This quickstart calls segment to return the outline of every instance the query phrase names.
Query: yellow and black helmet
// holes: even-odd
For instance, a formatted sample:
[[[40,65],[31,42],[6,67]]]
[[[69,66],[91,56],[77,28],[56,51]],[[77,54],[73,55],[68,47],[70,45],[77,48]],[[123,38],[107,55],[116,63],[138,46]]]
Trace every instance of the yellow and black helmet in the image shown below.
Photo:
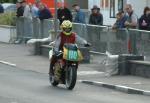
[[[61,29],[62,29],[64,34],[67,35],[71,35],[72,27],[72,23],[68,20],[64,20],[61,25]]]

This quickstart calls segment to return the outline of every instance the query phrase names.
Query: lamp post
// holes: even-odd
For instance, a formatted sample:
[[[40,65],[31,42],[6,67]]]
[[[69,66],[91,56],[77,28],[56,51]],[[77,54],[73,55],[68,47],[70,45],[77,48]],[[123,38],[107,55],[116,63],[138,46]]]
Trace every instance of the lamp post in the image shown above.
[[[54,25],[55,35],[57,35],[57,27],[58,23],[57,16],[57,0],[55,0],[55,14],[54,23],[55,27]]]

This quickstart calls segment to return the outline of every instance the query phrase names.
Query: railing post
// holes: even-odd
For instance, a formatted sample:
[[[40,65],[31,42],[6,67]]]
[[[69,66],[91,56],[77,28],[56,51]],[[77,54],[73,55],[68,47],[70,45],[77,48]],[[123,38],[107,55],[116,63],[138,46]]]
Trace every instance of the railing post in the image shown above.
[[[106,51],[110,52],[110,27],[108,27],[107,36],[107,47]]]
[[[127,38],[126,39],[126,43],[127,49],[126,53],[127,51],[127,54],[131,54],[131,41],[130,34],[128,30],[129,29],[125,29]]]
[[[41,32],[40,23],[40,19],[38,18],[33,18],[33,38],[34,38],[38,39]]]
[[[57,13],[57,0],[55,0],[55,13],[54,26],[56,28],[54,28],[56,36],[58,32],[57,28],[58,30],[58,26]]]

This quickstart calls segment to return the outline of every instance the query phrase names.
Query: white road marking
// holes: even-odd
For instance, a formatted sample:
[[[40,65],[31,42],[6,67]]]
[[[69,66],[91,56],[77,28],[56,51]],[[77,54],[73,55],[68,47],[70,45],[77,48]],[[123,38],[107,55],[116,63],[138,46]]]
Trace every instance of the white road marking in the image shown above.
[[[90,75],[99,74],[103,74],[105,72],[93,71],[78,71],[77,74],[80,75]]]
[[[4,61],[0,61],[0,63],[5,64],[11,66],[16,66],[16,64],[11,63]]]
[[[136,82],[132,84],[140,85],[143,83],[140,82]]]

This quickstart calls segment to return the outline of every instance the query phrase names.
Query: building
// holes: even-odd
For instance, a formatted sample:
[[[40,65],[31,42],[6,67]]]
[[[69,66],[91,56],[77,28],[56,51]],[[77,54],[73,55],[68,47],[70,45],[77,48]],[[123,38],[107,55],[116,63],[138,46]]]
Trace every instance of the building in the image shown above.
[[[100,7],[101,8],[101,12],[104,16],[105,17],[104,20],[104,25],[112,25],[115,21],[116,20],[115,17],[116,13],[120,10],[123,10],[124,9],[124,5],[128,3],[132,4],[134,8],[134,10],[138,17],[139,17],[143,14],[143,10],[145,6],[150,6],[150,0],[64,0],[68,5],[69,8],[71,8],[71,5],[75,3],[79,4],[80,5],[82,9],[87,10],[88,10],[89,13],[90,11],[90,9],[94,6],[92,5],[96,5]]]

